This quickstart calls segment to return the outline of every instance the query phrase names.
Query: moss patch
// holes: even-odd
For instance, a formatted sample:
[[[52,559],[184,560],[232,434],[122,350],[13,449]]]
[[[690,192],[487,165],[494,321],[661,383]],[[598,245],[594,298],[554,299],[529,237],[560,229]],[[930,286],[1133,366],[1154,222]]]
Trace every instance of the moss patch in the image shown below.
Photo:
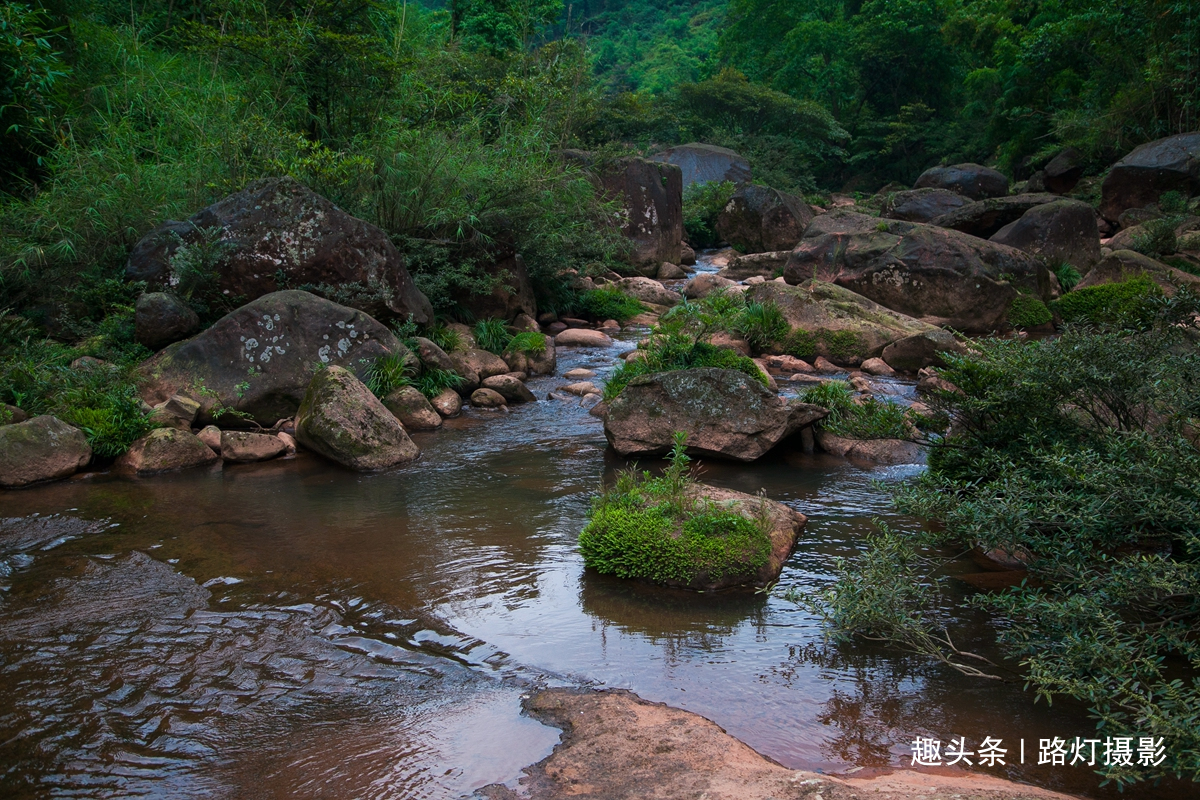
[[[1014,327],[1019,329],[1032,328],[1051,322],[1053,317],[1049,308],[1038,298],[1028,295],[1021,294],[1014,298],[1007,315],[1008,322]]]
[[[1161,288],[1146,275],[1139,275],[1125,282],[1100,285],[1074,290],[1051,304],[1066,323],[1099,324],[1117,323],[1139,312],[1149,298],[1163,295]]]

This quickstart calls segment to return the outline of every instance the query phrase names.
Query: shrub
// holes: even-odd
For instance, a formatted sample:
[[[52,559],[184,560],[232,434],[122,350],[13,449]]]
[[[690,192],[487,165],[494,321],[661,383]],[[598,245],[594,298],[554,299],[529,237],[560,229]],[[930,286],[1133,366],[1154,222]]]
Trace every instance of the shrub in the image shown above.
[[[463,384],[464,380],[461,376],[454,372],[434,367],[426,367],[412,383],[426,398],[431,399],[437,396],[447,389],[452,389],[456,390]]]
[[[691,342],[679,337],[652,337],[650,345],[644,349],[645,357],[626,361],[611,374],[604,386],[604,400],[609,401],[617,397],[630,380],[641,375],[674,370],[709,368],[729,369],[741,372],[766,385],[767,380],[753,360],[732,350],[716,347],[704,342]]]
[[[828,408],[831,414],[818,424],[834,435],[857,439],[903,439],[911,437],[910,414],[906,408],[897,404],[868,397],[856,403],[851,387],[845,381],[829,381],[807,389],[801,396],[801,401]]]
[[[615,486],[605,490],[593,501],[588,523],[580,535],[579,544],[586,566],[624,578],[645,579],[659,583],[676,582],[686,584],[703,575],[712,580],[756,571],[770,558],[771,546],[766,520],[752,519],[700,499],[688,498],[687,491],[694,482],[686,470],[683,435],[676,433],[676,444],[669,458],[671,464],[662,476],[653,478],[630,469],[619,476]]]
[[[640,301],[620,291],[617,287],[609,285],[583,292],[578,301],[580,311],[602,321],[611,319],[622,322],[648,310]]]
[[[449,353],[463,349],[465,344],[464,339],[460,332],[448,326],[444,321],[437,320],[426,331],[427,338],[448,354]]]
[[[478,346],[482,349],[498,355],[502,354],[513,337],[502,320],[496,319],[488,319],[477,322],[472,332]]]
[[[366,384],[369,390],[377,397],[382,399],[396,389],[414,384],[412,371],[406,363],[405,353],[399,354],[387,354],[376,359],[369,372]]]
[[[688,244],[697,249],[717,246],[721,241],[716,231],[717,218],[736,190],[736,186],[730,181],[720,182],[694,183],[685,188],[683,200],[683,222]]]
[[[1103,284],[1072,291],[1052,303],[1054,309],[1066,323],[1099,325],[1104,324],[1117,324],[1134,320],[1146,309],[1148,300],[1162,295],[1162,291],[1148,276],[1140,275],[1122,283]]]
[[[539,332],[527,331],[514,335],[507,346],[507,351],[521,353],[532,356],[539,356],[547,351],[547,337]]]
[[[1038,298],[1028,295],[1020,294],[1014,298],[1007,315],[1008,322],[1015,328],[1022,329],[1040,326],[1052,321],[1053,317],[1048,307]]]
[[[1142,231],[1135,235],[1130,245],[1130,249],[1151,257],[1159,257],[1176,253],[1177,243],[1176,229],[1184,218],[1179,216],[1167,216],[1149,220],[1141,224]]]

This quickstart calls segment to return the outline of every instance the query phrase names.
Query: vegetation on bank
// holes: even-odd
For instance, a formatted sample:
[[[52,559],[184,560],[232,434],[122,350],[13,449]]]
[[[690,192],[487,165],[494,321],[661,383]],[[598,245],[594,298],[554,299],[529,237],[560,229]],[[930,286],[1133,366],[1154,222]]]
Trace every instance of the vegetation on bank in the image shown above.
[[[656,582],[687,585],[702,576],[711,581],[742,574],[753,574],[769,560],[771,549],[769,522],[765,516],[754,520],[708,501],[690,491],[695,485],[685,450],[685,434],[676,431],[673,451],[668,455],[669,467],[658,477],[636,470],[636,466],[620,472],[614,485],[607,487],[593,500],[588,523],[580,535],[579,544],[586,565],[602,573]]]
[[[1064,695],[1085,703],[1107,734],[1164,737],[1167,757],[1160,767],[1111,767],[1104,774],[1121,783],[1171,775],[1200,780],[1200,653],[1195,622],[1200,613],[1200,531],[1200,453],[1197,449],[1199,358],[1195,349],[1197,297],[1182,289],[1173,299],[1146,296],[1138,313],[1125,316],[1120,324],[1070,328],[1058,338],[1030,342],[998,339],[975,341],[972,355],[949,355],[942,376],[961,391],[940,393],[931,404],[954,421],[950,433],[932,446],[927,473],[896,491],[898,509],[939,522],[934,528],[903,533],[881,528],[858,557],[837,562],[837,580],[821,592],[797,598],[826,619],[834,637],[881,639],[932,656],[968,674],[1023,679],[1047,702]],[[1028,580],[1007,591],[961,595],[944,569],[963,549],[1010,552],[1027,563]],[[991,660],[958,649],[957,614],[975,608],[992,616],[1000,652]]]

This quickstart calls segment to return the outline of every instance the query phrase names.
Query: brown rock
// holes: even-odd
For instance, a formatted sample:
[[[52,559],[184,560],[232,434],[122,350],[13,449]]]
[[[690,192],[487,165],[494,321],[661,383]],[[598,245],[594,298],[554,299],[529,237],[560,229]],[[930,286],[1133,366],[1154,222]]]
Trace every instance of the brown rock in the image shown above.
[[[620,291],[645,303],[669,307],[678,304],[682,299],[679,293],[666,288],[657,280],[646,277],[632,277],[618,280],[614,283]]]
[[[716,225],[716,233],[742,253],[757,253],[792,249],[800,239],[806,226],[814,216],[812,209],[800,198],[771,188],[749,184],[739,187],[719,214]]]
[[[710,368],[655,373],[634,378],[608,406],[604,435],[616,451],[624,457],[662,455],[672,448],[674,431],[687,432],[688,452],[695,455],[727,458],[740,461],[754,461],[790,434],[826,415],[825,409],[793,401],[783,401],[754,379],[740,372]]]
[[[816,443],[823,450],[836,456],[882,464],[899,464],[922,463],[925,458],[921,447],[915,443],[899,439],[877,439],[865,440],[853,439],[836,436],[822,429],[818,426],[815,430]]]
[[[943,392],[961,393],[957,386],[943,378],[933,369],[927,368],[919,371],[918,376],[918,382],[916,388],[917,392],[921,394],[933,394]]]
[[[711,335],[708,340],[711,345],[718,348],[732,350],[748,357],[751,356],[751,348],[748,342],[727,332],[720,331]]]
[[[421,337],[416,337],[417,348],[416,354],[423,369],[437,369],[449,372],[455,372],[455,365],[446,352],[431,340]]]
[[[557,365],[555,342],[553,338],[543,334],[545,349],[540,353],[530,353],[514,351],[510,347],[502,357],[511,370],[522,372],[528,375],[551,375],[556,371]]]
[[[1017,220],[1005,226],[990,238],[991,241],[1010,246],[1043,258],[1049,264],[1068,263],[1074,265],[1081,273],[1085,273],[1101,260],[1099,235],[1094,211],[1089,204],[1077,200],[1061,199],[1050,203],[1037,206],[1027,211]]]
[[[790,374],[800,372],[810,373],[815,369],[806,361],[790,355],[769,355],[764,358],[765,364],[770,368],[778,370]]]
[[[217,427],[213,425],[208,425],[198,432],[197,437],[207,446],[216,453],[220,454],[221,446],[221,437],[222,431]]]
[[[593,370],[581,368],[574,368],[564,373],[563,377],[572,380],[585,380],[595,377],[596,374]]]
[[[444,418],[449,418],[456,417],[461,412],[462,404],[462,398],[460,394],[454,390],[447,388],[441,392],[430,401],[435,410]]]
[[[599,347],[603,348],[611,345],[613,341],[609,336],[599,331],[572,328],[561,332],[554,339],[555,346]]]
[[[221,432],[221,457],[225,462],[250,463],[274,459],[285,454],[288,446],[278,436],[265,433],[226,430]]]
[[[1043,181],[1046,189],[1057,194],[1066,194],[1075,188],[1083,174],[1083,157],[1074,147],[1067,147],[1056,155],[1045,167]]]
[[[668,262],[663,262],[656,274],[657,280],[670,280],[685,279],[688,275],[679,265]]]
[[[200,411],[200,403],[187,396],[176,394],[154,407],[149,416],[153,424],[189,431],[190,432]]]
[[[663,262],[679,263],[681,255],[683,177],[678,167],[635,157],[627,157],[611,162],[598,177],[606,197],[619,200],[624,206],[622,233],[634,244],[628,260],[642,273],[654,274]]]
[[[785,250],[761,252],[737,256],[731,259],[728,265],[717,273],[718,277],[724,278],[732,281],[742,281],[754,277],[760,277],[766,279],[772,279],[777,273],[781,273],[791,255],[791,249]]]
[[[512,327],[523,332],[540,332],[540,326],[532,316],[524,313],[520,313],[513,319]]]
[[[751,181],[751,170],[749,162],[733,150],[718,146],[694,142],[670,148],[652,156],[652,160],[673,164],[681,168],[682,187],[696,183],[729,181],[739,185]]]
[[[682,291],[683,296],[689,299],[702,299],[717,290],[734,286],[735,281],[712,273],[702,273],[695,276],[686,283]]]
[[[489,389],[501,395],[507,404],[512,404],[530,402],[535,402],[536,398],[521,380],[511,375],[501,375],[486,378],[482,383],[483,389]]]
[[[118,469],[132,472],[138,476],[191,468],[213,464],[220,459],[215,452],[192,432],[160,427],[134,442],[128,451],[118,459],[115,465]]]
[[[442,417],[430,402],[415,387],[405,386],[394,390],[383,399],[384,406],[395,415],[407,431],[420,431],[436,429],[442,425]]]
[[[600,390],[591,382],[577,382],[570,384],[558,387],[558,391],[565,391],[571,394],[579,396],[584,396],[590,394],[599,394]]]
[[[1168,191],[1178,191],[1189,197],[1200,192],[1200,132],[1188,132],[1160,139],[1139,146],[1125,156],[1110,169],[1102,185],[1102,197],[1099,210],[1102,216],[1112,222],[1116,222],[1124,211],[1157,203],[1162,194]]]
[[[813,366],[816,372],[828,374],[833,373],[843,372],[844,370],[823,357],[819,356],[814,360]]]
[[[1173,296],[1180,286],[1189,286],[1195,291],[1200,291],[1200,277],[1182,271],[1130,250],[1118,250],[1104,258],[1091,270],[1075,288],[1076,290],[1107,283],[1124,282],[1140,275],[1146,275],[1163,289],[1164,295]]]
[[[685,266],[691,266],[695,265],[697,260],[695,250],[686,243],[681,244],[681,254],[679,264]]]
[[[868,374],[876,376],[891,376],[895,374],[895,370],[890,366],[881,358],[872,358],[864,361],[861,366],[861,369]]]
[[[941,356],[942,352],[963,353],[966,348],[949,332],[939,328],[897,340],[883,349],[882,358],[893,369],[904,372],[915,372],[927,366],[946,366]]]
[[[280,431],[276,435],[279,440],[283,443],[285,450],[285,455],[292,455],[296,453],[297,449],[297,443],[294,437],[290,434],[286,432]]]
[[[474,391],[470,397],[470,402],[472,406],[480,408],[500,408],[506,406],[505,398],[495,390],[485,388],[481,388]]]
[[[974,200],[1005,196],[1008,192],[1008,178],[995,170],[973,163],[965,163],[956,165],[930,168],[920,175],[915,183],[914,188],[931,188],[948,189],[959,193]]]
[[[419,448],[413,443],[396,417],[349,371],[339,366],[318,371],[313,378],[296,415],[296,440],[307,448],[329,459],[355,470],[366,471],[385,469],[411,461],[419,455]]]
[[[92,452],[82,431],[50,415],[41,415],[23,422],[0,426],[0,487],[13,488],[39,482],[67,477],[87,465],[91,461]]]
[[[509,321],[520,315],[531,317],[536,316],[536,302],[532,286],[522,255],[509,252],[502,255],[489,266],[484,267],[482,271],[492,282],[492,290],[486,294],[477,294],[462,292],[456,295],[456,301],[476,319],[498,319]]]
[[[18,407],[7,404],[0,403],[0,425],[18,423],[23,422],[29,419],[27,413]]]

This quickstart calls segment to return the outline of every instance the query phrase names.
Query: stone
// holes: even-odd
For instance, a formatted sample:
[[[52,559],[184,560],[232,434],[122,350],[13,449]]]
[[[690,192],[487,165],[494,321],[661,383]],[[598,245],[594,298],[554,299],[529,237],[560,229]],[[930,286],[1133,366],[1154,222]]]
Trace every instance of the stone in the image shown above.
[[[734,281],[742,281],[754,277],[769,279],[782,272],[791,254],[791,249],[780,251],[770,251],[737,256],[729,260],[728,265],[717,273],[718,277]]]
[[[818,356],[814,361],[813,368],[818,373],[830,374],[845,371],[822,356]]]
[[[170,260],[180,247],[206,246],[215,255],[219,289],[228,296],[252,301],[292,285],[323,285],[342,287],[351,283],[365,290],[361,309],[379,317],[411,318],[420,325],[433,322],[432,306],[412,281],[403,258],[382,229],[353,217],[291,177],[256,180],[241,191],[199,211],[185,222],[167,221],[147,234],[132,249],[126,267],[127,281],[143,280],[155,288],[171,286]],[[204,244],[211,231],[219,238]]]
[[[631,277],[621,279],[615,282],[616,287],[623,293],[645,303],[669,307],[678,304],[682,299],[679,292],[668,289],[661,283],[654,279],[646,277]]]
[[[957,192],[939,188],[923,188],[919,189],[896,192],[887,196],[882,209],[882,217],[906,221],[928,223],[940,216],[951,212],[971,202],[971,199]]]
[[[296,415],[296,438],[299,443],[330,460],[357,471],[371,471],[390,468],[412,461],[420,452],[397,419],[351,371],[339,366],[334,366],[318,371],[311,381]]]
[[[759,275],[755,275],[745,279],[743,283],[748,286],[752,286],[766,282],[766,280],[763,276]]]
[[[681,170],[682,187],[686,187],[694,183],[719,182],[729,181],[739,185],[751,181],[751,170],[749,162],[744,158],[728,148],[694,142],[670,148],[652,156],[652,160],[677,165]]]
[[[549,375],[554,374],[557,368],[557,363],[555,343],[553,338],[543,334],[545,349],[540,353],[531,353],[516,351],[509,349],[503,354],[503,359],[511,370],[524,373],[528,375]]]
[[[897,340],[885,347],[881,356],[884,362],[896,371],[914,373],[928,366],[946,366],[941,354],[946,352],[958,354],[966,353],[966,349],[951,332],[940,329],[935,329]]]
[[[817,426],[815,430],[816,445],[824,451],[840,457],[880,464],[915,464],[924,462],[924,451],[916,443],[900,439],[874,439],[864,440],[847,438],[834,435]]]
[[[545,326],[558,321],[558,316],[553,312],[545,312],[538,315],[537,320],[540,326]]]
[[[581,397],[590,394],[601,394],[600,389],[593,383],[589,381],[581,381],[558,387],[558,391],[564,391]]]
[[[826,383],[828,379],[822,378],[818,376],[803,372],[799,372],[788,377],[788,381],[809,385],[818,385]]]
[[[223,430],[221,434],[221,457],[225,462],[248,463],[270,460],[286,454],[287,446],[278,436],[266,433]]]
[[[624,457],[659,456],[671,451],[675,430],[687,433],[687,452],[693,455],[724,458],[746,462],[756,460],[792,433],[826,416],[826,409],[792,400],[785,401],[771,392],[755,379],[737,371],[708,368],[654,373],[633,378],[609,405],[604,422],[606,437],[613,448]]]
[[[696,264],[697,258],[694,249],[684,242],[681,246],[681,254],[679,264],[683,266],[692,266]]]
[[[458,416],[461,412],[463,403],[461,395],[453,389],[448,388],[443,390],[429,401],[438,414],[444,418],[450,418]]]
[[[365,380],[376,359],[390,354],[402,357],[415,371],[420,364],[389,329],[365,313],[301,291],[291,290],[268,294],[235,310],[195,337],[169,346],[139,367],[144,380],[140,396],[153,406],[175,394],[185,393],[198,398],[201,406],[197,423],[210,424],[223,409],[238,411],[264,427],[295,414],[315,370],[325,366],[343,366]]]
[[[564,323],[571,328],[590,328],[591,325],[588,320],[570,317],[562,317],[560,321]]]
[[[199,414],[201,406],[199,402],[181,394],[176,394],[154,407],[149,416],[153,424],[189,431],[190,432]]]
[[[1016,249],[936,226],[900,221],[885,221],[839,208],[814,219],[788,262],[784,275],[789,284],[800,284],[812,278],[842,286],[888,309],[932,325],[949,327],[965,333],[988,333],[1002,328],[1013,299],[1022,291],[1049,301],[1051,289],[1050,273],[1040,259]]]
[[[614,342],[609,336],[599,331],[584,329],[567,329],[558,334],[554,340],[555,346],[584,347],[595,347],[604,348],[609,346]]]
[[[160,427],[134,442],[127,451],[114,464],[117,469],[141,476],[210,465],[220,460],[216,452],[197,436],[188,431]]]
[[[890,310],[848,289],[822,281],[808,281],[798,287],[772,281],[759,284],[746,291],[747,301],[776,304],[792,329],[792,348],[797,348],[801,336],[808,342],[811,352],[792,350],[802,356],[821,356],[841,363],[880,355],[884,347],[901,338],[934,329],[931,325]]]
[[[735,282],[729,278],[721,277],[714,273],[701,273],[690,279],[683,288],[682,293],[684,297],[694,300],[703,298],[715,291],[728,288],[734,286]]]
[[[595,377],[596,373],[592,370],[583,368],[574,368],[564,373],[563,377],[572,380],[586,380]]]
[[[1081,201],[1064,198],[1047,204],[1035,206],[1027,211],[1017,220],[1007,225],[990,237],[990,241],[1013,247],[1044,259],[1047,264],[1069,263],[1085,274],[1101,260],[1100,241],[1094,211],[1090,205]]]
[[[604,321],[598,325],[598,329],[611,333],[612,332],[619,331],[621,326],[616,320],[609,319]]]
[[[563,331],[568,329],[568,326],[564,323],[560,321],[556,321],[546,326],[545,331],[550,336],[555,337]]]
[[[605,197],[620,201],[623,207],[621,232],[633,245],[628,260],[640,274],[655,274],[663,262],[679,263],[681,257],[683,177],[679,167],[636,157],[618,158],[607,165],[598,177]]]
[[[533,317],[525,313],[521,313],[514,318],[511,326],[520,332],[540,332],[540,326]]]
[[[285,455],[294,455],[297,450],[297,443],[292,435],[284,431],[280,431],[276,435],[284,446],[285,450]]]
[[[1067,147],[1056,155],[1044,168],[1042,181],[1046,190],[1059,194],[1066,194],[1075,188],[1083,174],[1084,169],[1082,153],[1072,147]]]
[[[1062,200],[1059,196],[1048,193],[1029,193],[988,199],[966,204],[934,219],[931,224],[941,227],[951,229],[986,239],[992,236],[1005,226],[1019,219],[1032,208]]]
[[[687,278],[687,273],[681,266],[667,262],[663,262],[658,271],[655,277],[660,281],[665,280],[678,280]]]
[[[895,375],[895,370],[883,359],[878,357],[865,360],[861,365],[862,371],[875,376],[890,376]]]
[[[521,380],[511,375],[500,375],[487,378],[482,383],[483,389],[489,389],[501,395],[508,404],[513,404],[531,402],[536,402],[536,397]]]
[[[916,389],[919,394],[933,394],[942,392],[961,393],[959,389],[952,383],[943,378],[933,368],[926,368],[919,371]]]
[[[789,355],[768,355],[763,360],[769,368],[775,369],[788,374],[800,372],[809,373],[814,371],[814,368],[807,362],[799,358]]]
[[[1181,286],[1190,286],[1192,291],[1200,293],[1200,278],[1141,254],[1130,250],[1117,250],[1105,257],[1086,275],[1074,289],[1077,290],[1108,283],[1120,283],[1141,275],[1145,275],[1155,282],[1168,297],[1173,296]]]
[[[198,439],[216,453],[220,454],[221,448],[221,437],[222,431],[217,427],[213,425],[207,425],[196,434]]]
[[[415,353],[423,369],[436,369],[448,372],[455,372],[455,365],[446,352],[434,342],[424,337],[415,337],[417,347]]]
[[[974,200],[1005,196],[1008,192],[1008,178],[996,170],[972,163],[965,163],[949,166],[933,167],[922,173],[914,184],[914,188],[935,188],[955,191]]]
[[[449,354],[450,360],[454,364],[456,373],[463,377],[467,384],[475,383],[476,388],[485,379],[497,375],[503,375],[512,369],[504,359],[491,352],[477,348],[470,348],[464,351],[459,351]],[[465,383],[460,392],[465,389]]]
[[[1110,168],[1101,188],[1100,214],[1111,222],[1116,222],[1124,211],[1156,204],[1163,193],[1175,190],[1189,197],[1200,193],[1200,132],[1187,132],[1145,143],[1131,151]]]
[[[168,345],[191,336],[200,328],[200,321],[196,312],[175,296],[165,292],[148,292],[140,295],[136,301],[134,318],[135,340],[150,349],[156,351]]]
[[[814,216],[812,209],[800,198],[771,188],[747,184],[738,189],[718,216],[716,227],[717,234],[742,253],[756,253],[792,249],[802,236],[805,228]]]
[[[91,461],[92,451],[82,431],[50,415],[40,415],[26,421],[0,426],[0,487],[13,488],[34,483],[68,477],[84,467]]]
[[[18,407],[12,405],[0,403],[0,425],[18,423],[23,422],[29,419],[28,414]]]
[[[383,404],[401,423],[407,431],[423,431],[436,429],[442,425],[442,416],[418,389],[412,386],[404,386],[394,390],[383,398]]]
[[[511,252],[498,258],[488,266],[483,266],[481,271],[493,283],[490,293],[459,292],[455,294],[455,301],[475,319],[499,319],[510,322],[520,315],[536,316],[537,306],[531,281],[522,256]]]
[[[740,354],[748,357],[752,355],[751,347],[748,342],[725,331],[719,331],[708,336],[708,343],[717,348],[732,350]]]
[[[495,390],[485,388],[481,388],[474,391],[470,396],[470,402],[473,407],[492,409],[506,407],[506,401],[504,397]]]

